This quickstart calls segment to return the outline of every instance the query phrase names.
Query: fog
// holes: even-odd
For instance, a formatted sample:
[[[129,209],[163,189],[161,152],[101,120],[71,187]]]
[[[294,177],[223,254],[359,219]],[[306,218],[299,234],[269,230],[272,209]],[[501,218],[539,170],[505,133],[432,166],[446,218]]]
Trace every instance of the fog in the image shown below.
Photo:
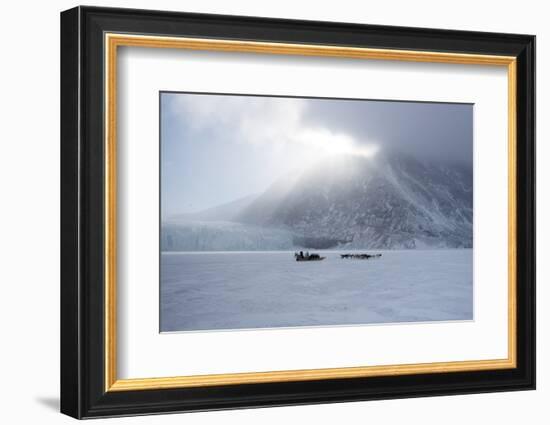
[[[473,104],[415,102],[377,101],[318,101],[309,103],[303,121],[317,125],[323,125],[336,131],[343,130],[353,135],[359,143],[369,140],[377,140],[381,148],[387,150],[396,150],[416,156],[441,160],[459,161],[468,164],[472,164]]]
[[[398,151],[429,160],[459,162],[472,166],[473,105],[459,104],[360,100],[318,99],[173,93],[161,93],[161,203],[163,216],[198,211],[261,192],[278,179],[296,173],[313,166],[325,158],[337,155],[353,155],[371,157],[385,151]]]

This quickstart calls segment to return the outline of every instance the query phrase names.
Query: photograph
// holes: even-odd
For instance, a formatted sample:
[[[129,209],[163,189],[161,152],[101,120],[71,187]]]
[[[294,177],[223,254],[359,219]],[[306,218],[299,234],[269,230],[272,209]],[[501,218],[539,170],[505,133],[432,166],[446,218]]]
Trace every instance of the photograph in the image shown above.
[[[473,132],[474,104],[466,103],[423,102],[411,100],[357,99],[163,91],[159,93],[160,148],[160,332],[218,331],[272,328],[318,327],[473,320]]]
[[[23,143],[6,143],[22,151],[5,157],[28,181],[28,188],[18,191],[15,214],[56,235],[36,239],[48,244],[32,262],[16,220],[3,220],[19,232],[12,251],[24,253],[16,271],[37,269],[35,303],[57,314],[24,315],[11,302],[7,324],[28,316],[28,328],[42,327],[17,354],[43,346],[45,337],[58,345],[44,359],[14,368],[12,388],[30,385],[17,372],[39,365],[34,414],[26,396],[14,401],[12,410],[43,418],[56,402],[62,414],[79,419],[201,412],[196,418],[236,415],[222,410],[253,409],[234,416],[240,422],[292,406],[289,418],[304,412],[337,409],[328,422],[354,416],[395,423],[411,421],[411,407],[425,423],[426,402],[437,420],[452,411],[457,423],[468,423],[467,412],[498,412],[502,420],[539,416],[541,401],[549,395],[537,389],[537,315],[547,310],[537,307],[536,183],[536,103],[537,34],[548,30],[541,13],[528,6],[500,12],[496,23],[492,7],[473,15],[467,6],[431,17],[413,7],[390,7],[387,14],[335,5],[329,13],[293,2],[262,17],[251,7],[185,6],[188,10],[152,10],[120,7],[66,5],[49,32],[35,19],[41,38],[54,40],[26,56],[17,51],[17,72],[38,88],[32,102],[61,105],[29,119],[29,106],[16,83],[12,108],[24,114],[8,140],[24,139]],[[41,165],[51,170],[60,190],[52,194],[54,227],[36,219],[37,205],[44,206]],[[22,70],[57,56],[61,60],[40,79],[28,79]],[[59,274],[60,292],[40,283],[48,266]],[[52,124],[61,146],[51,147],[44,136]],[[24,290],[15,300],[28,300],[29,285],[4,285]],[[59,241],[59,262],[49,256],[54,238]],[[47,24],[55,14],[40,10],[34,14]],[[418,400],[405,409],[398,408],[401,399]],[[505,392],[533,390],[520,398]],[[158,421],[179,421],[178,415],[166,415]],[[18,341],[22,326],[11,326]]]

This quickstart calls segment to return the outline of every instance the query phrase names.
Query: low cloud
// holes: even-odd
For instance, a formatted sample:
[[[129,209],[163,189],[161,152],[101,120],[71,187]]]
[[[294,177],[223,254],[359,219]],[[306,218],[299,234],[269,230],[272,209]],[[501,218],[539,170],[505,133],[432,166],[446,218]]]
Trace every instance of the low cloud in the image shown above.
[[[472,164],[472,105],[440,104],[405,102],[336,100],[174,93],[163,93],[161,97],[162,209],[166,214],[196,211],[261,192],[279,179],[295,176],[327,157],[342,155],[374,156],[378,151],[396,150],[423,158]]]
[[[185,123],[187,130],[197,133],[214,133],[219,137],[230,139],[235,142],[256,145],[265,145],[269,148],[278,149],[283,147],[296,154],[301,150],[307,150],[309,160],[316,159],[329,155],[341,154],[371,156],[378,150],[377,144],[370,142],[365,142],[364,137],[361,143],[357,141],[353,134],[342,128],[336,131],[328,127],[320,119],[316,122],[306,118],[311,107],[311,100],[306,99],[242,96],[204,95],[192,94],[194,95],[171,95],[168,100],[170,113]]]

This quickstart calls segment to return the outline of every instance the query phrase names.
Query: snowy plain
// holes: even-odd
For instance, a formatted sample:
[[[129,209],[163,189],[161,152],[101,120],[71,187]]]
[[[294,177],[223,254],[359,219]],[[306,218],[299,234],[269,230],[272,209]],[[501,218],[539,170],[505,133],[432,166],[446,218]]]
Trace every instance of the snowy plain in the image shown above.
[[[366,260],[340,259],[341,251],[317,251],[327,259],[314,262],[295,262],[291,251],[252,252],[199,252],[161,253],[160,332],[293,327],[300,326],[324,326],[462,320],[473,320],[473,274],[471,249],[453,249],[449,250],[399,250],[377,251],[383,254],[381,258]]]

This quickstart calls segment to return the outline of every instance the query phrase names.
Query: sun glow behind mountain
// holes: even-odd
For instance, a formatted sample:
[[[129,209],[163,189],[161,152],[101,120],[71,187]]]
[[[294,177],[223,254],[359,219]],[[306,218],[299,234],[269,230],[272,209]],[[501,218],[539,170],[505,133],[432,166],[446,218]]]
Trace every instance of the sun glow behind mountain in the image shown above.
[[[234,96],[184,95],[172,95],[166,98],[169,102],[166,114],[172,114],[171,120],[181,126],[178,132],[186,135],[184,140],[180,139],[175,143],[188,143],[198,148],[206,141],[216,140],[234,148],[233,152],[240,150],[245,155],[254,155],[254,159],[245,161],[248,169],[252,168],[251,164],[255,164],[262,169],[254,171],[254,180],[245,180],[258,186],[250,189],[250,193],[263,190],[272,182],[289,173],[293,174],[321,165],[331,158],[336,160],[342,156],[371,158],[379,151],[379,144],[366,139],[364,133],[359,140],[354,133],[331,128],[319,117],[312,118],[308,113],[311,100],[295,98],[281,98]],[[229,171],[221,173],[226,167],[226,161],[222,159],[219,166],[212,168],[212,173],[219,173],[221,177],[216,180],[226,182]],[[212,159],[217,152],[213,151],[210,156]],[[238,185],[243,188],[244,182],[240,181]],[[239,196],[250,194],[244,191]],[[260,185],[260,179],[266,183]]]
[[[298,129],[293,135],[289,135],[289,139],[293,139],[300,144],[312,148],[312,155],[318,159],[323,159],[329,156],[336,156],[340,155],[368,157],[374,156],[378,151],[378,146],[372,143],[366,144],[358,144],[353,137],[343,133],[336,133],[324,128],[306,128],[304,129]]]

